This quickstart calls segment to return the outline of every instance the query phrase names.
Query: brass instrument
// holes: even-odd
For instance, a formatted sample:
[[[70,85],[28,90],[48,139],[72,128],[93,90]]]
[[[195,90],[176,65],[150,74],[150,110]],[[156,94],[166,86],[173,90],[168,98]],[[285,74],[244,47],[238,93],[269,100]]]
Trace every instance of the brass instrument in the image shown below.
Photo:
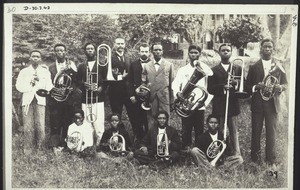
[[[276,74],[280,69],[284,74],[285,72],[282,66],[278,64],[274,63],[273,64],[273,68],[272,66],[268,74],[264,77],[263,82],[264,86],[260,91],[261,96],[264,101],[268,101],[270,99],[274,97],[275,93],[274,89],[276,84],[277,86],[279,82],[278,79],[274,76],[275,72]]]
[[[244,91],[244,60],[241,58],[237,58],[232,61],[232,68],[234,64],[237,64],[241,62],[242,66],[241,76],[233,76],[233,78],[238,80],[240,81],[239,83],[238,90],[239,91],[235,92],[236,97],[239,98],[243,99],[244,98],[248,98],[249,96],[249,94],[248,93]]]
[[[169,159],[169,141],[166,133],[159,133],[157,136],[157,156],[160,157],[167,159],[165,160]]]
[[[67,142],[67,147],[71,150],[78,152],[80,152],[82,150],[82,146],[84,145],[83,139],[81,133],[77,131],[74,132],[65,139],[66,144]]]
[[[111,53],[111,48],[106,44],[102,44],[97,47],[97,64],[104,67],[107,66],[108,66],[108,70],[106,78],[106,81],[116,81],[116,80],[113,76],[113,72],[119,73],[115,69],[114,71],[112,70]]]
[[[126,150],[126,144],[125,140],[123,136],[117,133],[115,134],[110,138],[109,143],[110,150],[114,152],[125,152]],[[121,142],[119,141],[121,138]]]
[[[137,95],[142,102],[141,106],[142,108],[142,109],[146,110],[150,110],[151,108],[150,101],[150,97],[151,93],[149,88],[142,84],[143,85],[141,85],[135,90]]]
[[[205,102],[208,96],[208,93],[206,89],[202,87],[196,85],[198,81],[204,77],[213,75],[213,71],[208,67],[202,68],[199,61],[195,60],[194,62],[195,68],[194,72],[185,86],[182,91],[176,94],[177,98],[174,103],[175,107],[175,110],[178,115],[182,117],[189,117],[193,112],[193,111],[198,109],[204,106],[204,102]]]
[[[226,148],[226,144],[222,141],[220,140],[216,140],[212,142],[207,149],[206,154],[209,158],[214,159],[209,163],[213,166],[217,165],[216,164],[216,163],[224,152]]]

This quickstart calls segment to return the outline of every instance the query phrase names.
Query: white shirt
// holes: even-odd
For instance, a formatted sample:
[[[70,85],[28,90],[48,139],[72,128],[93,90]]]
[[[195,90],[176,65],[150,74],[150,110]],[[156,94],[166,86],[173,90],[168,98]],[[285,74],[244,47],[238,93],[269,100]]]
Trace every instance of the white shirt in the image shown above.
[[[65,61],[62,63],[58,63],[56,59],[56,67],[58,72],[63,69],[64,69],[66,65],[66,61]]]
[[[212,139],[212,141],[218,140],[218,131],[217,133],[213,135],[214,134],[209,133]]]
[[[94,130],[91,124],[85,121],[84,121],[82,125],[80,126],[78,126],[74,123],[73,123],[69,126],[67,135],[69,136],[74,132],[78,132],[80,133],[82,138],[82,142],[84,142],[84,143],[79,151],[83,151],[84,149],[88,147],[93,146],[93,132]]]
[[[155,59],[153,63],[154,63],[154,64],[155,69],[157,72],[161,64],[162,60],[161,58],[158,62],[155,61]],[[158,63],[159,64],[155,64],[156,63]]]
[[[94,65],[96,61],[88,61],[88,66],[90,71],[92,71]]]
[[[31,65],[21,70],[18,76],[16,83],[16,88],[19,92],[23,93],[22,96],[22,106],[29,105],[36,96],[37,102],[37,104],[46,106],[46,98],[38,95],[36,93],[37,90],[42,89],[49,91],[53,88],[53,85],[51,79],[51,75],[48,69],[41,66],[39,65],[35,70]],[[32,86],[31,82],[35,73],[39,79],[40,80],[36,82],[34,86]]]
[[[269,71],[270,71],[271,67],[272,60],[271,59],[269,60],[262,60],[262,62],[264,70],[264,76],[268,75]]]
[[[172,83],[172,88],[174,96],[175,97],[177,97],[176,94],[181,91],[182,91],[185,86],[191,77],[194,72],[195,68],[194,66],[193,68],[189,62],[188,64],[180,68],[179,69],[173,82]],[[207,77],[204,77],[198,81],[196,85],[204,88],[207,89]],[[209,104],[213,97],[214,96],[208,93],[208,96],[205,102],[204,102],[205,104],[206,105],[201,108],[198,109],[200,110],[205,110],[205,106],[206,106]],[[211,69],[205,63],[201,62],[200,61],[200,65],[204,70],[207,69]],[[194,89],[195,92],[197,92],[201,93],[201,90],[197,88],[198,89]],[[194,98],[197,98],[197,93],[196,93],[196,97]]]
[[[227,72],[230,65],[231,64],[225,64],[221,63],[222,66],[226,72]]]
[[[164,134],[166,131],[165,127],[164,129],[158,128],[158,134]],[[163,136],[164,135],[159,135],[158,137],[160,138],[157,140],[161,141]]]

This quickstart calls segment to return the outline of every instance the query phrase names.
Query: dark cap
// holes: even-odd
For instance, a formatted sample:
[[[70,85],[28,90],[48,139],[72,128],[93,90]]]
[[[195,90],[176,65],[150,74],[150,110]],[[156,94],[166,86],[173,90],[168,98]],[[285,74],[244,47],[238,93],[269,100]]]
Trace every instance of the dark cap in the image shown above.
[[[188,52],[190,52],[190,50],[195,49],[199,51],[199,53],[201,53],[201,49],[200,46],[194,45],[190,45],[188,49]]]

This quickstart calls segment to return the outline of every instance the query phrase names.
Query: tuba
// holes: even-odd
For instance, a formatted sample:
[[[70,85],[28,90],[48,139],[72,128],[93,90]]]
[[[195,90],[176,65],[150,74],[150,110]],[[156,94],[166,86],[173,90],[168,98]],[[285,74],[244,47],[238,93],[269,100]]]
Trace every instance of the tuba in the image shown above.
[[[210,159],[214,159],[209,163],[213,166],[217,165],[216,164],[216,163],[224,152],[226,148],[226,144],[222,141],[220,140],[216,140],[212,142],[207,149],[206,154]]]
[[[209,67],[203,68],[200,66],[200,62],[197,60],[194,61],[195,68],[194,72],[185,86],[182,91],[176,94],[177,98],[174,103],[176,113],[180,116],[183,117],[189,117],[192,113],[193,111],[198,109],[204,106],[204,102],[205,102],[208,96],[208,93],[206,89],[202,87],[196,85],[199,80],[206,76],[210,76],[213,75],[213,72]]]
[[[142,84],[142,85],[139,86],[135,91],[137,95],[142,102],[143,103],[141,105],[142,109],[146,110],[150,110],[151,108],[150,101],[150,97],[151,93],[149,88]]]
[[[162,158],[169,159],[169,141],[166,133],[159,133],[157,136],[157,156]]]
[[[261,96],[264,101],[268,101],[270,99],[274,97],[275,93],[274,89],[275,87],[279,82],[280,81],[276,78],[275,73],[277,73],[279,70],[285,73],[285,71],[281,65],[280,64],[272,63],[272,66],[268,74],[264,77],[263,82],[264,86],[260,91]]]
[[[126,147],[125,140],[123,136],[117,133],[113,135],[112,136],[109,141],[109,146],[111,151],[116,152],[124,152],[126,151]],[[121,140],[121,141],[118,140],[122,139]]]

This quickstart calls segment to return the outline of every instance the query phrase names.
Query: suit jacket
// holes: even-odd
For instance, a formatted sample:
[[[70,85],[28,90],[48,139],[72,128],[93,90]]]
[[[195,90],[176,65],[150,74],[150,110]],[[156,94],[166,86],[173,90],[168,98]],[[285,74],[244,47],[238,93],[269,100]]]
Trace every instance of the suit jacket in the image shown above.
[[[231,65],[226,72],[221,63],[212,68],[213,74],[213,75],[208,77],[208,91],[209,93],[214,95],[214,97],[212,101],[213,105],[213,113],[217,115],[218,116],[225,116],[226,94],[224,90],[224,87],[227,83],[228,73],[230,70]],[[234,88],[230,90],[229,98],[228,111],[228,115],[230,116],[234,116],[239,114],[240,112],[240,107],[238,99],[234,92],[236,91]],[[232,74],[236,76],[241,76],[241,67],[238,65],[233,65]]]
[[[258,84],[258,83],[263,81],[264,77],[264,70],[262,60],[260,59],[259,61],[252,65],[250,65],[247,77],[246,84],[246,88],[245,86],[246,91],[250,94],[252,94],[251,103],[251,111],[256,112],[263,112],[263,101],[264,101],[261,96],[260,91],[252,92],[253,86]],[[278,71],[274,74],[277,79],[279,84],[282,85],[282,89],[285,90],[287,87],[287,80],[286,75],[283,71],[279,70],[276,70]],[[269,101],[273,101],[275,110],[277,113],[280,109],[280,104],[279,97],[280,93],[275,93],[274,97],[269,100]],[[274,59],[272,59],[272,62],[279,62]]]
[[[74,102],[76,102],[80,101],[81,96],[81,92],[77,90],[78,86],[77,77],[77,68],[75,68],[75,70],[71,67],[63,72],[70,76],[72,81],[71,86],[73,89],[66,100],[65,103],[69,105],[73,105]],[[56,65],[56,61],[49,66],[49,70],[51,74],[51,79],[54,86],[55,86],[55,82],[54,79],[58,73],[58,71]],[[55,98],[49,97],[49,104],[52,105],[53,105],[58,102],[54,99]],[[65,60],[68,62],[65,64],[69,64],[76,67],[75,63],[74,62],[70,60]]]
[[[86,100],[86,93],[88,93],[88,103],[90,103],[91,102],[91,93],[93,93],[93,99],[92,101],[95,102],[97,96],[98,98],[98,102],[103,102],[105,97],[105,93],[106,85],[104,82],[105,77],[106,79],[107,71],[107,67],[108,66],[104,67],[98,65],[98,79],[96,79],[97,66],[96,62],[94,65],[92,69],[93,74],[92,77],[93,82],[97,82],[98,83],[98,87],[101,86],[102,86],[102,90],[100,94],[97,92],[86,91],[84,84],[87,80],[87,68],[90,73],[90,71],[87,65],[88,65],[87,61],[84,61],[86,62],[80,64],[78,67],[78,73],[77,78],[79,87],[82,92],[81,101],[83,103],[87,103]]]
[[[128,89],[129,97],[134,96],[136,95],[135,91],[142,83],[142,74],[143,70],[141,60],[139,59],[131,63],[129,68],[128,75]],[[146,64],[145,62],[144,64]]]
[[[128,73],[129,68],[131,59],[130,58],[127,54],[124,53],[123,58],[124,58],[124,62],[121,60],[116,52],[115,51],[112,55],[111,62],[112,60],[112,70],[117,69],[118,69],[118,73],[114,73],[113,71],[113,77],[118,81],[108,81],[107,83],[109,86],[109,94],[114,95],[120,95],[124,96],[124,95],[128,96],[127,81],[128,76],[121,80],[118,80],[118,74],[119,76],[119,77],[123,75],[124,71]]]
[[[171,85],[174,79],[174,71],[173,64],[169,62],[164,59],[162,59],[161,64],[157,72],[155,69],[155,65],[154,67],[155,62],[156,61],[152,60],[146,64],[144,69],[143,72],[143,76],[148,84],[150,84],[149,86],[151,94],[150,98],[150,102],[152,102],[156,96],[157,96],[161,103],[165,104],[169,104],[172,102],[173,96]]]
[[[140,147],[145,146],[148,148],[149,155],[155,155],[157,152],[157,140],[158,130],[158,126],[152,126],[148,131],[146,135],[142,140]],[[169,152],[175,151],[179,151],[181,147],[181,141],[178,132],[173,127],[167,126],[166,129],[166,133],[169,141],[171,141],[169,145]]]

